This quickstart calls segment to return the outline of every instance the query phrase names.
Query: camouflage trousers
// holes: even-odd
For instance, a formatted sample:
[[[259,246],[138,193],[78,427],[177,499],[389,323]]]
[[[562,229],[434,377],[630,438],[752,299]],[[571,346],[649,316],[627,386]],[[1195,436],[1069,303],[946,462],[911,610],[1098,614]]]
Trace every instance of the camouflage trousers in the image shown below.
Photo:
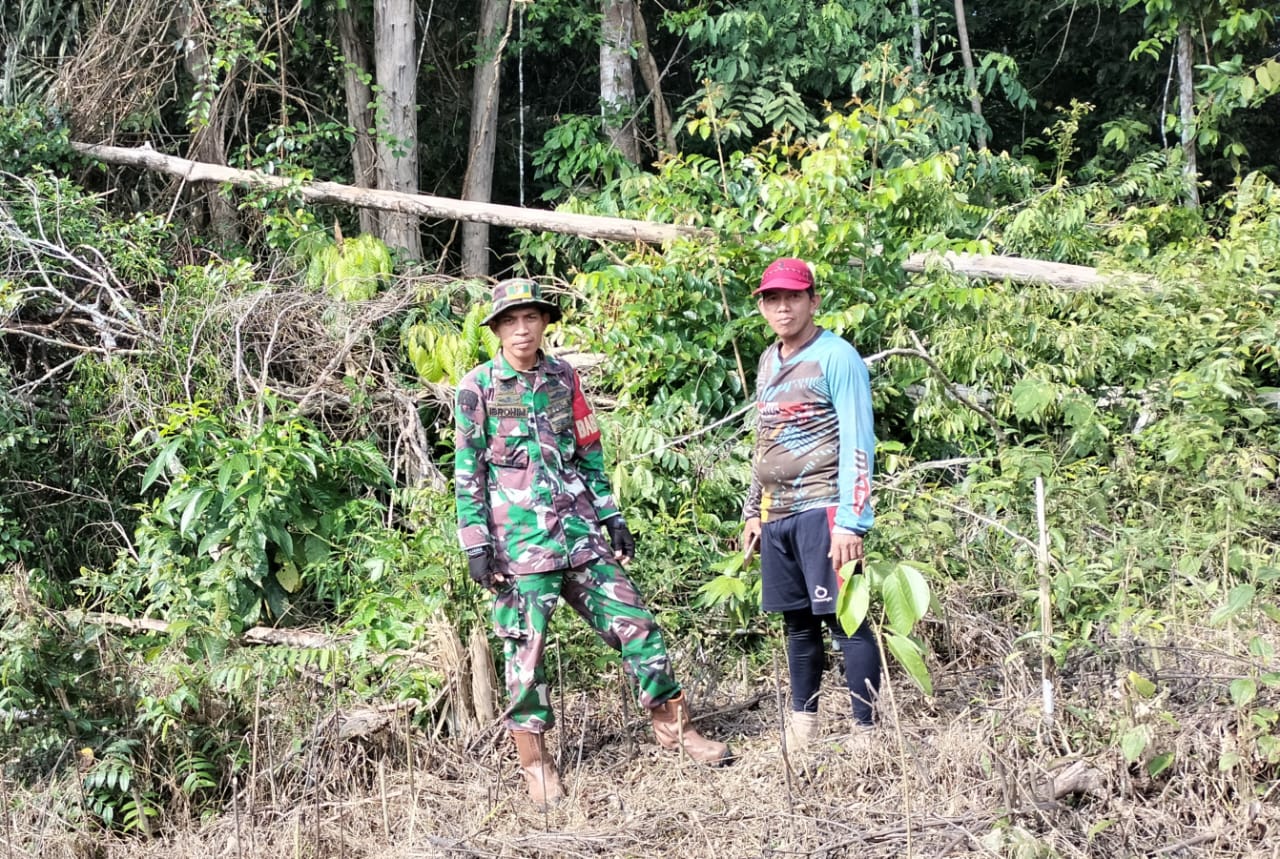
[[[603,560],[581,567],[551,572],[514,576],[514,583],[497,595],[493,609],[494,632],[504,641],[505,680],[510,700],[504,720],[508,729],[539,733],[551,728],[555,722],[543,660],[551,618],[562,597],[595,631],[603,641],[620,654],[625,672],[636,688],[641,706],[652,709],[676,694],[680,688],[672,672],[662,634],[652,613],[646,608],[625,572],[615,562]]]

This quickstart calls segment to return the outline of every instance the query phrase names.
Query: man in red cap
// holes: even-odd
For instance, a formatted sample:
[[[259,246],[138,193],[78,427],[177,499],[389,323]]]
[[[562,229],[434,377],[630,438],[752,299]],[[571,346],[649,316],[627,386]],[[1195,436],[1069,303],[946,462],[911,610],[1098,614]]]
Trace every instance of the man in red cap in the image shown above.
[[[863,538],[874,522],[871,493],[875,441],[868,369],[856,350],[839,336],[816,325],[814,319],[819,303],[810,266],[798,258],[778,258],[766,268],[755,293],[761,313],[779,339],[764,352],[759,362],[756,392],[758,419],[752,482],[744,507],[743,541],[748,557],[758,542],[761,555],[763,609],[783,612],[793,707],[786,740],[793,749],[810,744],[818,734],[818,700],[825,657],[823,626],[828,626],[843,655],[845,675],[856,726],[871,728],[881,669],[879,650],[867,620],[852,636],[846,635],[834,615],[843,566],[863,560]]]

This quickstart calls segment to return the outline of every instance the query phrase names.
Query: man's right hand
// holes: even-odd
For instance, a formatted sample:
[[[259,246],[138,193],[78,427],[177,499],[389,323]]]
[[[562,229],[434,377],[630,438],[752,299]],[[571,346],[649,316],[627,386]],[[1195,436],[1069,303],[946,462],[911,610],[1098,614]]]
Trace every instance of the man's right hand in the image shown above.
[[[471,579],[488,590],[493,590],[496,582],[500,582],[503,576],[495,570],[494,554],[491,546],[486,545],[471,548],[467,550],[469,574]]]
[[[743,564],[748,564],[753,556],[753,553],[758,545],[762,529],[760,517],[753,517],[746,520],[742,536],[742,546],[744,547]]]

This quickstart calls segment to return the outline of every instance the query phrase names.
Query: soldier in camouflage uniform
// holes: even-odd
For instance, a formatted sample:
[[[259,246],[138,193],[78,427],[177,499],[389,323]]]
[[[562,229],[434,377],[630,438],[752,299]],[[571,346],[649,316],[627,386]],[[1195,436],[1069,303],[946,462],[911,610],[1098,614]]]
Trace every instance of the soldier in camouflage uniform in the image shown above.
[[[552,614],[562,597],[622,658],[625,671],[636,685],[640,703],[652,712],[655,735],[664,748],[682,748],[699,762],[720,763],[730,755],[726,746],[701,737],[691,726],[684,697],[672,672],[660,629],[622,568],[634,555],[634,540],[614,499],[605,470],[600,431],[573,366],[541,352],[543,332],[562,315],[556,304],[543,298],[538,282],[516,278],[494,286],[492,311],[485,320],[501,341],[501,352],[462,379],[457,391],[455,481],[459,536],[474,580],[495,593],[493,619],[495,632],[503,641],[509,702],[504,719],[514,738],[532,799],[542,807],[563,796],[553,763],[546,757],[543,734],[555,724],[542,657]]]

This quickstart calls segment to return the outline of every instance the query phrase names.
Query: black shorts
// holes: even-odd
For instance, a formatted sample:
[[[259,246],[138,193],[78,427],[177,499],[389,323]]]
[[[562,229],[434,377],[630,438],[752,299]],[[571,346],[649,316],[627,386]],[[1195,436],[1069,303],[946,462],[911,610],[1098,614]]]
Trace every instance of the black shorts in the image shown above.
[[[835,614],[838,583],[829,555],[835,507],[805,511],[762,525],[760,544],[763,610],[773,612],[788,611],[808,607],[816,615]]]

